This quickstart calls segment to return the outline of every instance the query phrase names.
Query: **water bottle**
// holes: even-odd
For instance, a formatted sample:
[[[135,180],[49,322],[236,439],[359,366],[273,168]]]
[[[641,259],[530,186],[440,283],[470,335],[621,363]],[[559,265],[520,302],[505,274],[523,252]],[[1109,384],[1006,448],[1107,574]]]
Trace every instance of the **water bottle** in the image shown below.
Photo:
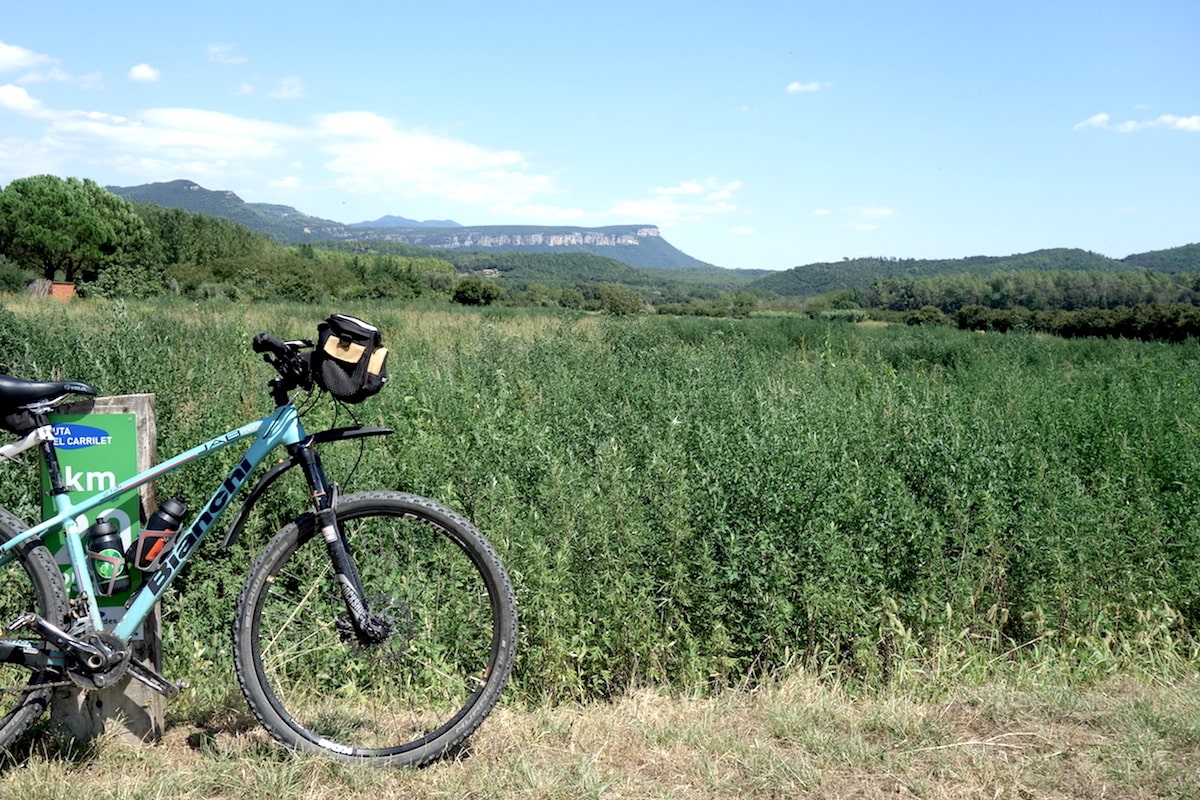
[[[169,550],[187,512],[187,507],[181,500],[168,497],[148,519],[136,542],[131,545],[128,555],[128,561],[139,570],[145,572],[156,570],[161,563],[161,559]]]
[[[125,550],[117,523],[108,518],[97,520],[86,532],[86,548],[89,564],[95,580],[97,593],[104,596],[111,596],[130,589],[131,583],[125,555]]]

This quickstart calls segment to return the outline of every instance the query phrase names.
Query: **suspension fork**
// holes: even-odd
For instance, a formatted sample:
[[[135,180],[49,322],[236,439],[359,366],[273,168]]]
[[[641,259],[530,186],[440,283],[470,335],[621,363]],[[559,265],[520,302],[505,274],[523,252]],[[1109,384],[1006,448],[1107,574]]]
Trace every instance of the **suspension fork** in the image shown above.
[[[312,494],[317,528],[326,546],[354,632],[359,641],[365,643],[376,641],[379,634],[371,616],[359,573],[350,548],[337,521],[336,510],[337,487],[326,479],[319,456],[311,438],[289,447],[290,454],[301,467]]]

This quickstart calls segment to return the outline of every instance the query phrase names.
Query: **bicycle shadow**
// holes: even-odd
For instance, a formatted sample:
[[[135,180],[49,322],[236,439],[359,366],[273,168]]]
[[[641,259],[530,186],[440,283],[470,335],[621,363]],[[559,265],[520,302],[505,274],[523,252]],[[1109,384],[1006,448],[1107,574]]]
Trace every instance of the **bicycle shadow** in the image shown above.
[[[14,743],[0,754],[0,777],[15,768],[20,768],[35,760],[50,763],[82,766],[93,762],[101,756],[102,740],[81,742],[69,733],[44,721],[33,726],[22,734]]]

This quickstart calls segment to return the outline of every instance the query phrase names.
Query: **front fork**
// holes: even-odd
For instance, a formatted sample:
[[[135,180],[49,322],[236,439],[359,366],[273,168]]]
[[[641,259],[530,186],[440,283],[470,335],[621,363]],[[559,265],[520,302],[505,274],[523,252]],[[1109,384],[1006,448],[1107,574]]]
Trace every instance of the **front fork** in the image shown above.
[[[302,468],[313,498],[317,528],[326,546],[347,611],[353,634],[358,641],[365,644],[377,642],[386,632],[379,630],[379,622],[372,617],[352,552],[338,523],[336,510],[337,487],[326,479],[318,454],[311,439],[291,446],[291,455]]]

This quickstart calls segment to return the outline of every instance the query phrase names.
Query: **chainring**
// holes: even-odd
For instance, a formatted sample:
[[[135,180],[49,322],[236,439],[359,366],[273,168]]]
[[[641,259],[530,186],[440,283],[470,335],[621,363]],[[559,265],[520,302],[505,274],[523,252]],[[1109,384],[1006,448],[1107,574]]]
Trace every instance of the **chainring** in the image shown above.
[[[93,690],[103,689],[111,686],[125,674],[129,665],[132,648],[115,635],[106,631],[91,631],[80,637],[83,641],[120,654],[120,660],[101,669],[92,669],[75,659],[66,669],[67,675],[74,684],[84,689]]]

